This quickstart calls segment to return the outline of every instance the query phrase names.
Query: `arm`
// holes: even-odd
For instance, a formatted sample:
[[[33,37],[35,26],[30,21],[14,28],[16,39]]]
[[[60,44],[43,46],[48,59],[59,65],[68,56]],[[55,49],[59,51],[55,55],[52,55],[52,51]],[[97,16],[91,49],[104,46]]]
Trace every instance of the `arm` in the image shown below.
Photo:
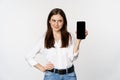
[[[45,65],[47,66],[42,66],[42,65],[38,63],[39,64],[34,65],[34,67],[43,72],[47,71],[45,70],[50,70],[54,68],[54,65],[53,64],[49,62],[49,63]]]
[[[76,39],[75,44],[73,50],[74,54],[77,55],[78,53],[80,42],[81,44],[81,40],[80,39]],[[75,54],[76,52],[77,54]]]
[[[73,51],[76,56],[78,54],[79,48],[81,41],[81,39],[76,39]],[[86,29],[85,34],[86,37],[88,35],[88,31]],[[77,54],[75,54],[75,53],[76,53]]]
[[[29,53],[25,58],[28,63],[33,67],[34,67],[43,72],[47,71],[45,70],[49,70],[53,69],[53,64],[49,62],[50,63],[48,63],[44,66],[38,63],[35,59],[36,55],[39,53],[44,53],[41,49],[43,48],[41,47],[45,44],[40,40],[32,49]]]
[[[34,67],[40,70],[41,71],[45,71],[43,66],[36,61],[35,58],[37,54],[41,52],[41,49],[43,44],[41,38],[32,49],[27,53],[30,53],[26,55],[25,58],[27,62],[28,62],[31,67]]]
[[[45,67],[38,63],[35,65],[34,66],[34,67],[43,72],[45,72],[46,71]]]

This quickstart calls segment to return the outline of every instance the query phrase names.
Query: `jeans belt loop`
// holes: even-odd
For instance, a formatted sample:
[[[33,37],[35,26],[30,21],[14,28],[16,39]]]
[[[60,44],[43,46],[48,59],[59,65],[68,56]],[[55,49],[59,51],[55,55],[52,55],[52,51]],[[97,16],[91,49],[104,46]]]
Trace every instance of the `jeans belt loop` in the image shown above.
[[[68,67],[66,70],[66,74],[68,74]]]
[[[53,70],[54,74],[56,70],[54,68]]]

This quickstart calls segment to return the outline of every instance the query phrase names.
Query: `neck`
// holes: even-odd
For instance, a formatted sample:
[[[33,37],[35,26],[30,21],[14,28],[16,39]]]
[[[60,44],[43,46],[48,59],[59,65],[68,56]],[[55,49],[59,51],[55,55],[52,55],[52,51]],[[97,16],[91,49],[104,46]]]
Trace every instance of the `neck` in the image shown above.
[[[55,41],[61,40],[61,32],[59,31],[57,32],[53,31],[53,34]]]

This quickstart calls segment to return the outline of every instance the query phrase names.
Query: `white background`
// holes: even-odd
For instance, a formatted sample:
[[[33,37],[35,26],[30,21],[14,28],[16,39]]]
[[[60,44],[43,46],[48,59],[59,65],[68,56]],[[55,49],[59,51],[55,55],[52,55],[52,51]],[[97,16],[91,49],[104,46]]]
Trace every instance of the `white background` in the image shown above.
[[[80,47],[80,54],[78,59],[76,60],[75,65],[76,72],[78,79],[79,80],[120,80],[120,34],[120,1],[118,0],[0,0],[0,80],[42,80],[43,76],[43,73],[38,70],[34,68],[31,68],[27,63],[24,58],[25,56],[31,49],[39,39],[42,34],[46,31],[46,21],[48,14],[50,10],[57,7],[61,8],[65,11],[68,21],[68,28],[73,34],[76,30],[76,21],[83,20],[85,20],[87,29],[89,31],[89,35],[87,36],[86,40],[83,40]],[[42,59],[41,57],[40,60]],[[43,62],[44,64],[44,59]]]

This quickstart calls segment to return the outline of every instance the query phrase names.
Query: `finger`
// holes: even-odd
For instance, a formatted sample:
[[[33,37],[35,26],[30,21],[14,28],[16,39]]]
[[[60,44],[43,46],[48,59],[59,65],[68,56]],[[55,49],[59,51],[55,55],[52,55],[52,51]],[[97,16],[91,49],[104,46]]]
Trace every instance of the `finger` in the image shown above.
[[[47,69],[50,70],[54,68],[55,67],[50,66],[49,65]]]
[[[52,69],[55,67],[52,65],[50,65],[49,68]]]
[[[55,66],[50,62],[48,62],[47,65],[51,66]]]
[[[88,31],[86,29],[85,33],[86,37],[88,35]]]
[[[51,67],[55,66],[52,64],[47,64],[46,66]]]
[[[45,69],[48,70],[51,68],[49,66],[45,66]]]
[[[48,64],[47,63],[46,68],[49,70],[54,68],[54,65],[52,64]]]

